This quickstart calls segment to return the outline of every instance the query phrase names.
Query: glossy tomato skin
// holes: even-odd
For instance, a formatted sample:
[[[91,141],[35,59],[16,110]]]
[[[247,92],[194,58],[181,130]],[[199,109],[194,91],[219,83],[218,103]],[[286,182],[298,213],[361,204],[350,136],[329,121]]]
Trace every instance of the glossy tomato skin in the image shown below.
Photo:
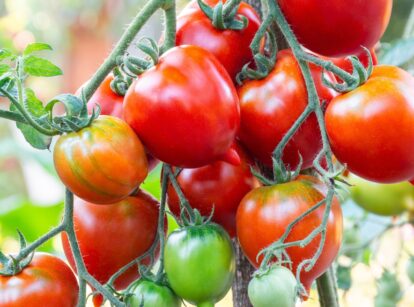
[[[313,52],[326,56],[333,57],[341,57],[356,54],[360,51],[360,47],[363,46],[369,49],[373,47],[379,40],[387,27],[391,14],[393,0],[378,0],[374,1],[362,0],[277,0],[300,43]]]
[[[297,283],[296,278],[290,270],[282,266],[274,265],[265,273],[254,276],[251,280],[248,287],[248,295],[251,302],[254,307],[266,307],[273,306],[277,301],[277,307],[294,307],[297,297]]]
[[[141,191],[136,196],[130,197],[116,204],[101,206],[85,202],[79,199],[75,199],[74,212],[74,221],[76,234],[78,239],[82,256],[89,273],[102,283],[106,283],[110,277],[122,267],[148,250],[155,238],[157,230],[159,206],[157,201],[148,194]],[[115,283],[116,289],[123,289],[139,277],[137,267],[134,266],[118,278]],[[62,241],[65,254],[74,270],[75,264],[66,234],[62,234]]]
[[[191,226],[176,230],[170,234],[167,240],[164,254],[165,270],[170,286],[178,296],[189,302],[198,306],[214,306],[214,304],[224,297],[231,287],[235,273],[235,262],[234,249],[230,238],[223,228],[216,224],[206,224],[208,225]]]
[[[20,307],[24,306],[37,307],[52,307],[56,306],[69,307],[77,307],[79,287],[75,275],[68,265],[60,259],[54,256],[43,253],[35,253],[34,257],[31,263],[18,274],[14,276],[0,276],[0,307]]]
[[[104,80],[93,95],[88,102],[88,113],[92,114],[93,110],[96,109],[99,104],[101,115],[108,115],[123,119],[123,106],[124,96],[119,95],[112,90],[110,85],[114,78],[113,74],[109,74]],[[159,161],[147,153],[148,166],[149,172],[153,169],[158,165]],[[76,93],[76,95],[81,95],[82,86]]]
[[[308,101],[306,86],[299,66],[290,49],[279,52],[275,67],[268,77],[261,80],[248,81],[238,89],[241,108],[241,122],[239,138],[253,156],[268,166],[272,165],[272,153],[283,137],[306,108]],[[302,169],[310,167],[314,159],[321,149],[322,145],[319,128],[316,117],[313,113],[304,123],[285,148],[283,158],[284,164],[289,164],[292,169],[298,166],[300,153],[303,159]],[[311,65],[311,70],[321,100],[329,102],[337,93],[322,84],[322,72],[321,68]],[[327,77],[334,81],[334,75],[328,74]]]
[[[99,204],[113,203],[126,198],[143,182],[148,172],[148,164],[143,146],[134,132],[123,120],[110,116],[101,116],[89,126],[79,131],[66,134],[60,137],[54,148],[54,162],[57,173],[64,184],[76,195],[84,200]]]
[[[181,300],[176,295],[169,287],[157,284],[155,282],[144,280],[134,289],[133,294],[128,300],[128,306],[133,307],[181,307]]]
[[[191,169],[183,169],[177,178],[179,184],[184,194],[192,207],[200,211],[203,216],[210,216],[214,206],[213,221],[224,227],[231,237],[234,237],[236,233],[236,223],[235,218],[238,206],[242,198],[251,190],[259,185],[258,181],[252,174],[250,170],[250,160],[246,153],[238,146],[235,147],[241,159],[241,164],[237,166],[221,161],[215,162],[209,165],[199,168]],[[180,216],[180,205],[178,197],[172,185],[168,185],[168,206],[174,215]]]
[[[173,48],[162,56],[157,65],[144,73],[132,85],[125,96],[124,113],[126,121],[130,124],[151,154],[160,160],[173,165],[186,168],[200,167],[225,157],[229,152],[239,126],[240,114],[237,94],[230,78],[224,68],[212,54],[199,47],[193,46],[183,46]]]
[[[353,186],[349,188],[351,196],[355,203],[368,212],[384,216],[393,216],[400,215],[406,211],[414,209],[414,188],[409,182],[403,182],[392,184],[381,184],[365,180],[356,176],[351,176],[346,180]]]
[[[390,66],[375,66],[372,75],[366,83],[352,91],[334,98],[328,106],[325,116],[326,126],[333,152],[339,161],[347,165],[349,171],[365,179],[381,183],[394,183],[412,179],[414,172],[414,160],[412,156],[414,149],[414,78],[406,72],[399,68]]]
[[[203,48],[209,51],[222,63],[234,81],[238,73],[242,70],[243,66],[253,60],[253,55],[250,48],[251,43],[260,26],[260,18],[254,9],[249,4],[242,2],[239,7],[237,14],[247,17],[248,25],[244,30],[221,30],[214,27],[211,21],[202,11],[199,7],[197,1],[192,1],[186,6],[177,19],[177,28],[176,45],[195,45]],[[218,0],[203,1],[210,6],[215,6],[218,2]]]
[[[237,214],[237,235],[243,251],[249,260],[257,268],[264,257],[262,255],[257,262],[256,257],[261,250],[267,247],[283,235],[288,225],[295,219],[323,199],[327,188],[314,177],[308,176],[301,176],[297,180],[287,183],[257,188],[246,195],[240,204]],[[313,281],[327,270],[337,256],[342,241],[342,210],[336,197],[333,202],[327,226],[326,241],[321,255],[313,269],[306,273],[304,269],[301,273],[301,282],[308,291]],[[322,223],[324,211],[324,205],[298,223],[292,230],[285,242],[290,242],[304,239],[314,229]],[[294,275],[299,264],[304,260],[312,258],[319,245],[321,236],[317,236],[310,244],[303,248],[297,247],[291,247],[286,249],[291,259]]]

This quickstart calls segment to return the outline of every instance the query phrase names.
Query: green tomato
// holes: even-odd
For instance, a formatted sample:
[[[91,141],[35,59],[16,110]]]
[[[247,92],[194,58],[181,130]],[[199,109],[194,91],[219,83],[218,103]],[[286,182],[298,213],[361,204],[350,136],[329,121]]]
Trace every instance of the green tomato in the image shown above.
[[[294,307],[297,296],[297,282],[295,277],[289,269],[281,266],[273,266],[265,273],[256,275],[250,282],[248,288],[248,295],[251,302],[254,307]]]
[[[164,265],[166,274],[170,285],[174,292],[187,301],[200,307],[209,307],[213,305],[224,297],[231,287],[235,273],[235,252],[230,237],[222,227],[216,224],[204,224],[206,225],[189,226],[176,230],[170,234],[165,245],[164,256]]]
[[[395,184],[380,184],[364,180],[364,179],[354,176],[350,176],[347,181],[354,186],[350,188],[350,190],[352,199],[361,207],[367,211],[376,214],[384,216],[390,216],[399,215],[404,212],[413,208],[414,202],[414,186],[407,182],[403,182]]]
[[[181,307],[181,301],[175,294],[171,289],[166,286],[160,285],[151,281],[145,280],[141,282],[135,289],[132,296],[128,299],[128,306],[133,307]]]
[[[409,259],[408,263],[406,273],[407,271],[407,275],[412,283],[414,283],[414,256],[413,256]]]

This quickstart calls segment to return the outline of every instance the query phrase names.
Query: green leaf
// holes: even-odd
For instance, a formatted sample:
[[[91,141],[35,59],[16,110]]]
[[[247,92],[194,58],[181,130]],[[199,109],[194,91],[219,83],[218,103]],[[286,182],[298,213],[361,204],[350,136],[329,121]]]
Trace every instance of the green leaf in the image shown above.
[[[414,38],[407,39],[401,39],[396,41],[392,43],[380,54],[379,58],[379,62],[382,64],[401,66],[409,61],[414,58]]]
[[[363,263],[368,266],[370,265],[370,263],[372,252],[369,248],[368,248],[364,250],[362,256],[362,263]]]
[[[10,69],[9,65],[5,64],[0,64],[0,75],[2,75],[10,70]]]
[[[34,52],[45,50],[52,50],[52,47],[49,45],[45,43],[31,43],[33,44],[29,44],[25,49],[23,53],[23,55],[28,55]]]
[[[44,135],[31,126],[26,124],[20,123],[15,124],[22,133],[29,144],[35,148],[40,150],[49,149],[52,139],[52,137]],[[33,118],[38,118],[47,114],[47,112],[43,106],[42,102],[36,97],[34,92],[30,89],[26,89],[25,97],[27,105],[27,110],[31,113]],[[9,110],[14,111],[18,111],[16,107],[12,103]]]
[[[13,56],[12,52],[6,49],[0,49],[0,61],[4,60],[5,59]]]
[[[48,60],[34,56],[29,56],[24,59],[24,71],[28,74],[34,76],[52,77],[53,76],[62,75],[62,70]]]
[[[76,117],[78,116],[83,117],[87,117],[87,111],[86,106],[82,100],[76,96],[71,94],[62,94],[55,97],[50,101],[47,104],[45,108],[48,113],[52,111],[55,105],[60,102],[65,106],[66,115],[69,117]]]

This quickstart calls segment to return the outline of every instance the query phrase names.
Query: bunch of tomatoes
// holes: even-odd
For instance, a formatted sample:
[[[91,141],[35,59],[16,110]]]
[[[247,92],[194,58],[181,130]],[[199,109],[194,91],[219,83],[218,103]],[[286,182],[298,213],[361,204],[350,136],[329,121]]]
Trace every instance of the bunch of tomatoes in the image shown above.
[[[180,307],[182,299],[201,307],[212,306],[226,295],[232,285],[236,269],[232,238],[237,238],[245,255],[257,269],[264,259],[261,251],[282,237],[290,224],[327,198],[328,186],[313,172],[269,185],[256,178],[257,173],[272,167],[274,149],[308,106],[308,92],[298,61],[290,49],[279,50],[274,68],[267,77],[236,84],[237,74],[246,66],[252,65],[254,55],[249,47],[261,25],[260,17],[249,4],[241,2],[236,15],[248,21],[242,30],[216,29],[196,1],[192,1],[177,18],[176,46],[163,54],[155,65],[137,77],[123,97],[112,91],[113,74],[107,77],[89,101],[90,112],[99,104],[102,114],[86,128],[61,136],[54,147],[54,163],[60,179],[75,196],[74,223],[81,254],[89,273],[102,284],[107,283],[113,274],[148,251],[159,238],[164,242],[165,230],[159,231],[159,224],[164,218],[158,201],[138,187],[160,160],[165,165],[162,176],[167,179],[163,197],[181,227],[167,236],[161,250],[156,249],[151,257],[159,257],[163,270],[162,278],[156,278],[141,268],[151,264],[150,258],[129,267],[114,282],[114,291],[128,290],[125,301],[129,306]],[[366,82],[350,92],[338,93],[322,81],[343,82],[338,77],[313,64],[310,68],[325,115],[326,128],[333,154],[352,173],[377,183],[397,183],[414,179],[414,78],[402,69],[390,66],[376,66]],[[347,56],[356,54],[367,68],[371,57],[376,65],[374,47],[388,25],[393,0],[362,1],[318,0],[278,0],[279,4],[298,40],[306,49],[352,74],[354,66]],[[255,274],[249,286],[249,296],[254,307],[293,307],[298,294],[297,276],[306,293],[315,280],[329,268],[338,254],[342,236],[342,211],[338,199],[333,197],[320,256],[312,268],[297,274],[304,261],[312,258],[320,244],[321,236],[317,236],[307,245],[286,247],[289,263],[272,260],[269,266]],[[63,261],[49,255],[36,254],[31,264],[15,277],[0,277],[0,306],[44,306],[76,306],[79,288],[75,276]],[[310,114],[283,150],[283,161],[288,169],[310,170],[322,148],[321,125],[315,114]],[[303,241],[324,219],[324,206],[319,206],[290,229],[285,243]],[[65,253],[72,268],[77,270],[67,236],[63,233],[62,238]],[[42,290],[29,290],[28,284],[42,284]],[[95,294],[94,303],[100,306],[103,297]],[[203,1],[210,6],[218,5],[218,0]],[[361,46],[373,50],[368,56]]]

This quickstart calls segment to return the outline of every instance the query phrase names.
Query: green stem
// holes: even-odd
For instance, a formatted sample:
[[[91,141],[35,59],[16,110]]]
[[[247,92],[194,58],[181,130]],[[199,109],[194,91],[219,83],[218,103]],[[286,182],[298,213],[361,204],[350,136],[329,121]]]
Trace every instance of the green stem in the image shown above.
[[[227,16],[234,8],[239,6],[242,1],[243,0],[229,0],[224,4],[223,11],[223,16]]]
[[[170,166],[166,164],[165,163],[164,171],[168,174],[169,178],[170,181],[180,201],[181,208],[182,207],[184,207],[190,218],[190,221],[193,222],[196,220],[196,216],[193,209],[189,203],[182,190],[178,183],[176,178]]]
[[[27,122],[25,118],[19,113],[14,112],[5,110],[0,110],[0,117],[3,118],[17,122],[27,124]]]
[[[166,4],[166,2],[171,0],[149,0],[142,9],[136,16],[132,22],[126,30],[113,50],[109,56],[99,68],[87,84],[84,89],[84,94],[86,99],[89,100],[90,98],[105,78],[111,71],[116,65],[116,61],[118,57],[123,55],[126,51],[129,46],[133,41],[136,35],[155,12]]]
[[[124,307],[124,304],[117,299],[108,289],[101,284],[92,276],[88,272],[84,263],[79,246],[76,236],[74,223],[73,220],[74,205],[73,202],[73,193],[66,189],[65,204],[64,220],[65,228],[71,248],[72,253],[75,261],[77,272],[79,279],[83,279],[92,287],[102,294],[113,305],[117,307]],[[85,292],[79,291],[79,299],[78,306],[81,307],[85,306],[86,296]]]
[[[323,307],[328,307],[339,306],[338,297],[337,291],[335,286],[336,284],[336,278],[334,270],[332,266],[321,276],[317,280],[317,287],[319,296],[320,306]]]
[[[169,178],[167,170],[165,169],[166,163],[163,166],[164,169],[162,173],[161,195],[160,208],[160,212],[158,222],[158,233],[160,244],[160,249],[159,268],[156,277],[156,281],[161,281],[163,276],[164,268],[164,258],[165,236],[165,232],[164,228],[166,203],[166,199],[168,186],[168,178]]]
[[[406,39],[412,37],[414,34],[414,4],[412,8],[412,9],[404,30],[403,37],[404,38]]]
[[[165,26],[165,40],[163,45],[161,48],[161,53],[165,53],[168,50],[174,47],[176,43],[176,8],[175,1],[170,1],[169,5],[165,7],[164,6]]]
[[[60,134],[57,130],[53,130],[47,129],[38,124],[32,117],[20,102],[12,95],[8,92],[3,89],[0,88],[0,93],[4,96],[10,100],[10,101],[17,109],[21,114],[25,120],[27,124],[31,125],[31,126],[44,135],[53,136]],[[18,86],[18,88],[21,88],[19,91],[19,100],[24,100],[21,95],[23,95],[21,91],[22,90],[22,85],[19,79],[16,82]]]
[[[39,247],[49,240],[57,235],[62,232],[65,228],[65,223],[64,225],[63,223],[58,226],[52,229],[47,233],[42,236],[35,241],[33,242],[25,248],[21,250],[17,256],[15,258],[16,261],[20,261],[24,259],[28,256]]]

